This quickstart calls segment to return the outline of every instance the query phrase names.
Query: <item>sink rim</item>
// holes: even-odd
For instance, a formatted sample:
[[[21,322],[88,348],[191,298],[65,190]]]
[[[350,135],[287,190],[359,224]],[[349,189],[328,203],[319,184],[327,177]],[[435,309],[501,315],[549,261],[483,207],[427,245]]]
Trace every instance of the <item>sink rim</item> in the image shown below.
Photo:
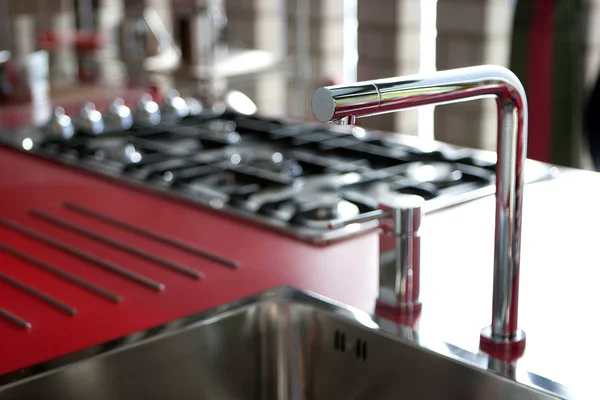
[[[426,336],[407,327],[398,332],[396,323],[368,313],[362,310],[310,291],[302,290],[289,286],[280,286],[178,319],[127,335],[12,372],[0,376],[0,393],[11,388],[91,359],[103,357],[155,341],[209,324],[250,307],[268,303],[288,303],[315,308],[323,313],[327,313],[349,324],[353,324],[409,346],[445,359],[450,362],[457,363],[478,373],[492,374],[498,379],[502,379],[551,395],[566,399],[579,398],[571,388],[536,374],[518,368],[516,363],[509,363],[493,359],[484,353],[473,353],[447,343]]]

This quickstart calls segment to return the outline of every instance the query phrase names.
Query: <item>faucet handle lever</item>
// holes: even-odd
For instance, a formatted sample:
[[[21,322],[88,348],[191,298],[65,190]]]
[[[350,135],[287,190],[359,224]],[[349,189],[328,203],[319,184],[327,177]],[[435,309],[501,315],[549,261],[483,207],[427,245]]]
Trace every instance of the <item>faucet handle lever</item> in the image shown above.
[[[389,212],[378,209],[379,210],[374,210],[355,217],[339,219],[329,221],[328,225],[329,229],[338,229],[352,224],[359,223],[363,223],[386,218],[390,216]]]
[[[403,235],[410,235],[415,233],[419,230],[423,216],[423,206],[425,201],[421,196],[391,193],[380,198],[379,204],[379,208],[356,217],[351,218],[334,220],[330,221],[328,225],[329,229],[338,229],[351,224],[358,223],[362,223],[377,220],[381,220],[380,227],[384,232],[398,236]]]
[[[423,207],[425,203],[425,199],[417,195],[393,193],[389,193],[381,198],[379,208],[382,212],[388,215],[388,218],[383,219],[380,226],[383,231],[398,236],[411,235],[415,234],[419,231],[423,217]]]

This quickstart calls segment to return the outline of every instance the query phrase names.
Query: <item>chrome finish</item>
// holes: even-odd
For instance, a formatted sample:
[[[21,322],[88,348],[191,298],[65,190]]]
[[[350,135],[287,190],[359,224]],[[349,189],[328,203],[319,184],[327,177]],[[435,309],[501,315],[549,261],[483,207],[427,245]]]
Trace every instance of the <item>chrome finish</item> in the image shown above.
[[[341,219],[329,221],[328,225],[330,229],[339,229],[346,226],[353,224],[358,224],[382,219],[387,218],[391,216],[390,212],[379,209],[361,214],[357,216],[345,219]]]
[[[487,97],[496,97],[498,111],[498,125],[496,181],[496,216],[492,323],[491,327],[492,337],[500,343],[521,336],[517,325],[522,203],[526,154],[528,116],[527,101],[524,89],[518,78],[508,69],[498,66],[478,66],[437,72],[427,75],[416,75],[319,88],[312,96],[312,107],[315,117],[324,123],[351,116],[357,118],[377,115],[430,104],[445,104]]]
[[[193,97],[186,97],[185,100],[187,104],[189,112],[189,115],[196,116],[201,114],[202,113],[204,109],[202,103],[197,99]]]
[[[169,245],[204,258],[206,258],[232,268],[239,268],[241,262],[229,259],[201,248],[163,235],[125,222],[101,213],[71,202],[66,202],[62,205],[67,209],[79,213],[125,230],[132,232]]]
[[[0,273],[0,279],[25,292],[53,306],[63,312],[67,313],[68,315],[75,316],[77,313],[77,309],[66,304],[59,300],[25,284],[5,274]]]
[[[47,263],[41,261],[11,247],[0,243],[0,250],[4,251],[22,260],[70,282],[73,284],[100,296],[109,300],[115,303],[119,303],[122,300],[121,296],[115,294],[103,288],[88,282],[78,277],[53,266]]]
[[[116,240],[110,238],[58,217],[33,208],[29,213],[33,216],[41,219],[55,225],[105,244],[147,260],[161,266],[195,279],[203,279],[203,274],[195,270],[164,259]]]
[[[384,320],[374,320],[365,312],[344,306],[317,295],[288,288],[279,288],[198,314],[140,332],[20,371],[0,377],[0,398],[7,400],[44,398],[61,400],[82,399],[94,400],[115,399],[406,399],[438,400],[444,399],[483,400],[520,399],[539,400],[589,398],[594,396],[580,396],[561,385],[525,371],[519,365],[507,366],[481,353],[474,354],[449,345],[396,331],[396,325]]]
[[[54,111],[50,120],[43,130],[45,136],[57,140],[68,140],[74,136],[75,130],[71,118],[65,114],[65,110],[61,107],[57,107]]]
[[[165,119],[177,119],[186,117],[190,114],[190,110],[186,100],[182,98],[177,90],[170,90],[165,97],[162,114]]]
[[[245,115],[254,115],[258,111],[258,107],[252,99],[245,94],[239,91],[235,90],[230,90],[226,95],[224,101],[228,109],[232,110],[238,113]]]
[[[4,309],[0,308],[0,316],[15,324],[21,328],[26,330],[30,330],[32,328],[32,324],[29,322],[8,311]],[[0,395],[2,391],[2,390],[1,386],[0,389]]]
[[[0,217],[0,224],[6,227],[37,240],[48,245],[91,263],[106,270],[159,292],[165,290],[165,285],[150,278],[124,268],[95,256],[87,253],[79,249],[42,234],[7,218]]]
[[[77,124],[82,131],[96,135],[101,134],[104,130],[104,121],[102,115],[96,108],[95,104],[91,102],[87,102],[81,107]]]
[[[376,220],[381,220],[380,227],[383,233],[393,235],[395,242],[393,252],[393,256],[391,260],[381,253],[379,277],[380,281],[378,302],[405,313],[412,313],[417,312],[421,304],[419,299],[420,275],[420,236],[419,231],[424,213],[423,208],[425,201],[421,196],[396,194],[387,196],[379,200],[379,209],[353,218],[333,221],[329,223],[330,228],[334,229],[351,224],[360,223]]]
[[[419,299],[420,277],[420,258],[421,238],[419,232],[424,213],[423,208],[425,201],[422,197],[414,195],[407,195],[403,196],[391,196],[380,200],[380,208],[390,214],[389,218],[382,220],[381,227],[384,232],[393,236],[395,242],[393,251],[394,253],[393,264],[389,265],[380,258],[380,284],[378,301],[383,304],[408,313],[417,312],[421,304]]]
[[[146,93],[141,96],[137,104],[136,110],[134,116],[136,121],[145,124],[155,125],[161,122],[161,116],[160,109],[157,103],[153,101],[151,94]]]
[[[111,102],[109,106],[108,111],[106,118],[106,123],[107,127],[114,129],[122,130],[126,130],[130,128],[133,124],[133,117],[130,108],[126,106],[124,100],[121,98],[117,98]]]

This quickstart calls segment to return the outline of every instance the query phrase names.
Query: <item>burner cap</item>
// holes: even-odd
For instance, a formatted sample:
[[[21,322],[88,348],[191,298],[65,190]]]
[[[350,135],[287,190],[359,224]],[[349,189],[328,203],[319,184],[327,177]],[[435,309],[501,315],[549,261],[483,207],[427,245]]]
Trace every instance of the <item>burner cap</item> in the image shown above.
[[[450,183],[458,181],[462,178],[462,172],[452,163],[433,162],[431,163],[416,163],[409,166],[406,172],[406,175],[413,180],[422,183],[428,182],[436,184],[439,183]]]
[[[359,207],[355,204],[342,198],[337,192],[332,191],[326,192],[310,193],[295,199],[297,207],[297,213],[292,217],[292,222],[302,226],[318,229],[328,230],[329,221],[336,219],[346,219],[358,215],[360,211]],[[313,195],[313,199],[309,198]]]

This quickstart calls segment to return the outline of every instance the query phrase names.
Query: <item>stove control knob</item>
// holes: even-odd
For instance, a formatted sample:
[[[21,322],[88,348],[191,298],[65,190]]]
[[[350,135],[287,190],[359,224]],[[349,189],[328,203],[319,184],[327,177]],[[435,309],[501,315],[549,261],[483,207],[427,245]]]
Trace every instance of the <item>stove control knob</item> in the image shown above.
[[[161,122],[161,116],[160,109],[157,103],[155,102],[150,94],[147,93],[142,95],[137,104],[135,114],[135,120],[143,124],[155,125]]]
[[[57,107],[54,111],[50,120],[43,130],[46,137],[51,140],[68,140],[74,136],[75,130],[71,118],[65,114],[65,110],[61,107]]]
[[[79,128],[83,131],[94,135],[98,135],[104,132],[104,121],[102,115],[96,108],[95,103],[89,102],[83,105],[80,110],[79,117],[77,124]]]
[[[166,119],[177,119],[184,118],[190,114],[190,109],[186,100],[182,98],[177,90],[170,90],[165,98],[163,108],[163,117]]]
[[[190,116],[195,116],[200,115],[203,111],[203,106],[201,102],[197,99],[193,97],[186,97],[185,100],[187,104]]]
[[[106,124],[113,129],[122,130],[126,130],[132,127],[133,123],[133,117],[130,108],[126,106],[124,100],[121,98],[117,98],[112,102],[111,102],[108,109],[108,113],[106,119]]]

